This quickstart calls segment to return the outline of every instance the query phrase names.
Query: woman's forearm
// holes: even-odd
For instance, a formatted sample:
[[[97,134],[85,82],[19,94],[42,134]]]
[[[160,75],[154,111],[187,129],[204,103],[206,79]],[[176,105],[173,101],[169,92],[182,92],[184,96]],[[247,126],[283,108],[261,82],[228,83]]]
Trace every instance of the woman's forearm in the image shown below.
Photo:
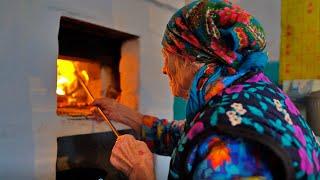
[[[127,125],[133,129],[136,133],[140,135],[141,134],[141,130],[143,115],[140,113],[136,111],[129,111],[121,113],[122,114],[120,122],[121,122]]]
[[[172,121],[170,122],[166,119],[159,119],[155,117],[145,115],[143,118],[142,124],[141,135],[142,140],[146,143],[151,151],[157,154],[168,156],[170,156],[181,135],[183,131],[185,121]]]

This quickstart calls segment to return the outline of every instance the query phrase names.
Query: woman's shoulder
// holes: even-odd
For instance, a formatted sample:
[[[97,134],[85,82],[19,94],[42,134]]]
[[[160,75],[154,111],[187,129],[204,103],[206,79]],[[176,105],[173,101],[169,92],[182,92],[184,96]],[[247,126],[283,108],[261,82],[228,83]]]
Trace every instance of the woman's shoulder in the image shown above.
[[[288,96],[278,87],[270,81],[253,81],[249,79],[247,81],[235,84],[229,87],[224,89],[219,95],[214,97],[208,101],[206,108],[212,109],[221,107],[230,106],[235,103],[241,103],[246,105],[255,106],[260,109],[266,109],[266,106],[276,106],[275,102],[279,101],[284,103]]]
[[[197,134],[200,138],[202,133],[204,135],[219,133],[226,134],[232,134],[232,136],[250,138],[261,143],[281,150],[284,154],[288,154],[293,162],[309,163],[314,159],[318,159],[317,152],[319,152],[320,145],[310,128],[290,98],[279,88],[270,81],[262,80],[262,75],[258,81],[250,79],[244,82],[238,83],[223,90],[221,94],[208,101],[207,105],[197,116],[194,121],[194,125],[188,133],[192,135]],[[203,131],[200,133],[197,127],[202,127]],[[303,152],[314,152],[308,154]],[[312,168],[312,164],[307,165]],[[300,170],[298,166],[295,169]],[[311,172],[313,170],[307,169]]]
[[[217,96],[208,101],[207,105],[199,115],[199,119],[210,119],[211,124],[216,124],[218,121],[231,124],[233,126],[243,123],[249,124],[251,122],[266,121],[271,120],[275,121],[278,120],[285,121],[291,124],[293,119],[301,119],[300,113],[287,95],[283,91],[270,81],[261,73],[260,73],[245,81],[231,86],[225,89]]]
[[[235,100],[243,98],[246,101],[257,98],[258,99],[263,101],[263,97],[265,97],[264,99],[272,98],[281,99],[285,99],[286,97],[285,93],[278,87],[267,78],[263,73],[259,73],[246,80],[233,85],[225,89],[224,90],[220,95],[223,97],[233,96],[231,97],[234,97],[230,99]]]

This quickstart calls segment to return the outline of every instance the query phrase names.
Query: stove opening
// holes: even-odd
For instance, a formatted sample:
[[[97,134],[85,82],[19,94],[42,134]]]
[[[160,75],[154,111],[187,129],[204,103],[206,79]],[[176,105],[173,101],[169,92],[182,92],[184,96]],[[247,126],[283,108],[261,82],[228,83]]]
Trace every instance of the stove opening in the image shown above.
[[[122,179],[128,179],[125,175],[113,167],[109,160],[111,155],[112,149],[116,140],[116,138],[113,133],[109,131],[109,132],[98,133],[77,135],[69,136],[57,137],[57,150],[56,173],[56,179],[59,180],[75,179],[84,180],[89,180],[93,179],[97,180]],[[122,134],[129,134],[134,135],[134,130],[120,130],[119,132]]]
[[[120,79],[120,61],[126,50],[122,47],[126,42],[138,38],[136,36],[85,22],[66,17],[62,17],[60,21],[60,26],[58,38],[59,42],[59,53],[57,61],[57,84],[56,88],[57,100],[57,114],[61,116],[67,116],[70,118],[79,119],[85,118],[90,116],[90,109],[89,105],[91,100],[83,86],[84,84],[95,98],[108,97],[110,98],[119,99],[122,89],[121,82],[126,82]]]

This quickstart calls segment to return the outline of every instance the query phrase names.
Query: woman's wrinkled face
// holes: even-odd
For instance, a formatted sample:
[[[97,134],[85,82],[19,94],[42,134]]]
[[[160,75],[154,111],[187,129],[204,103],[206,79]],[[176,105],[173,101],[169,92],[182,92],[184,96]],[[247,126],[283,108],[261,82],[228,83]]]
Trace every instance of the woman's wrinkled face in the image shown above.
[[[187,99],[188,97],[189,90],[191,86],[193,78],[198,69],[198,67],[189,61],[185,59],[181,56],[167,52],[168,51],[162,50],[164,61],[163,69],[162,69],[164,74],[166,74],[169,78],[169,82],[172,92],[173,95]]]

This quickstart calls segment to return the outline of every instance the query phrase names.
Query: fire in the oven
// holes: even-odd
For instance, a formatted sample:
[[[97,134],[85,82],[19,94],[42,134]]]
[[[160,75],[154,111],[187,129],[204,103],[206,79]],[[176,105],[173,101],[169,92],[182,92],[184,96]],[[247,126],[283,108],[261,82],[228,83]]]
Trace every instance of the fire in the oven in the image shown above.
[[[86,94],[79,83],[76,71],[80,72],[81,77],[87,84],[89,81],[89,76],[86,70],[78,70],[77,63],[73,61],[58,59],[57,62],[57,84],[56,93],[58,97],[58,107],[79,107],[84,106],[88,104],[88,98]]]
[[[57,61],[57,86],[56,93],[59,95],[67,95],[72,93],[77,87],[77,82],[76,69],[75,64],[71,61],[59,59]],[[83,71],[82,69],[81,74],[86,82],[90,81],[89,80],[89,77],[87,72],[84,69]]]

